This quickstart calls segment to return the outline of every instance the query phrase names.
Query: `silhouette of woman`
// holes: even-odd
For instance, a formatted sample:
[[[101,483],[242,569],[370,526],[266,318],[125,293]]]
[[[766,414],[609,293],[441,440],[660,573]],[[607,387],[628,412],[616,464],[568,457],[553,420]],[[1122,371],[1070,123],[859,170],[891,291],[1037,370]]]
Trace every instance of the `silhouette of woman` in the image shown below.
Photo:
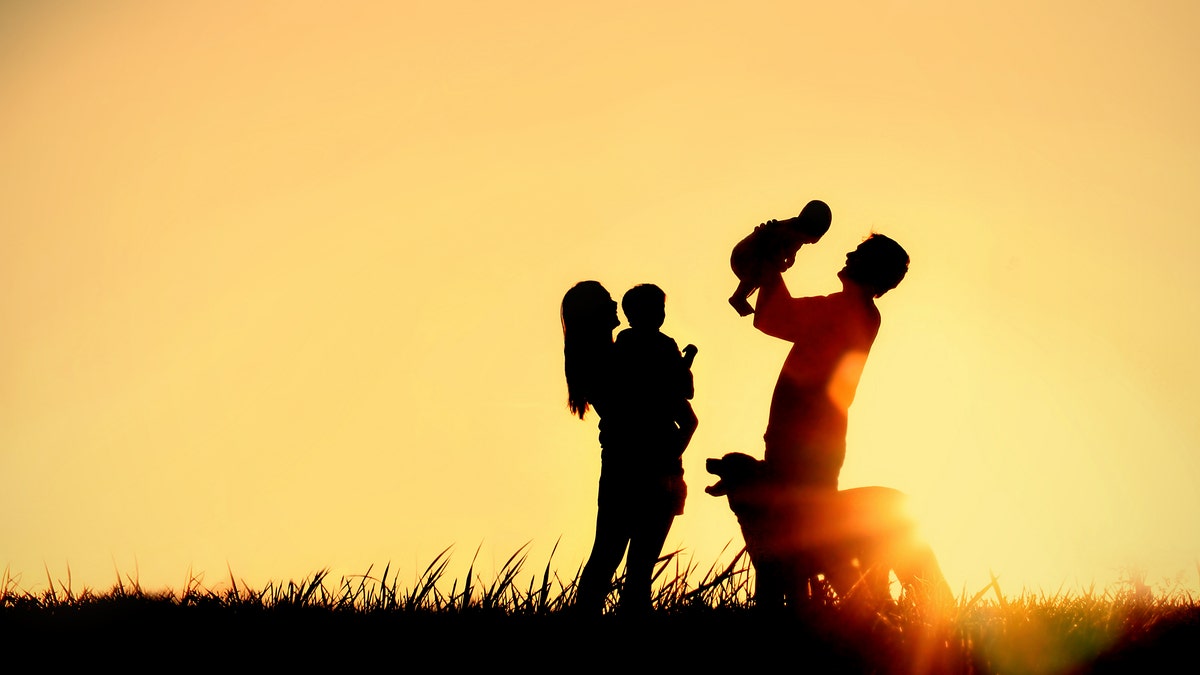
[[[680,451],[679,428],[672,423],[669,431],[648,430],[631,403],[611,334],[618,325],[617,304],[598,281],[582,281],[571,288],[562,299],[561,315],[564,337],[564,354],[569,410],[582,419],[590,407],[600,416],[599,433],[602,454],[595,541],[580,578],[576,608],[586,614],[601,614],[617,568],[628,547],[625,583],[621,599],[622,612],[641,613],[651,610],[651,585],[653,570],[675,515],[682,511],[683,477],[670,468],[672,463],[655,461],[666,452]]]

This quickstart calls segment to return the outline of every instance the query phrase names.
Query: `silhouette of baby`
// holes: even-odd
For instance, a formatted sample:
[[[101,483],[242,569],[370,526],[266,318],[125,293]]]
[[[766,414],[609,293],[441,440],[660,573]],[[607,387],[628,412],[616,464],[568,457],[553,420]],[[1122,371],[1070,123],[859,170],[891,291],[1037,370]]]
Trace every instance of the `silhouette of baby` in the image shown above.
[[[762,277],[766,272],[782,271],[791,267],[800,246],[817,242],[829,229],[831,222],[831,210],[822,200],[811,200],[796,217],[783,220],[770,220],[759,225],[733,248],[730,261],[731,268],[740,282],[728,301],[742,317],[754,313],[748,298],[761,284]]]

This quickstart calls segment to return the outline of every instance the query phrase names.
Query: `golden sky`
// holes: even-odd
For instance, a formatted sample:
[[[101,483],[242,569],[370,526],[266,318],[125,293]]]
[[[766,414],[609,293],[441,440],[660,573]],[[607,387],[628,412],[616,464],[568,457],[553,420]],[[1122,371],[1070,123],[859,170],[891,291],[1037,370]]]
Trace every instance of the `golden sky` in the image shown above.
[[[703,459],[735,450],[761,455],[768,400],[788,345],[758,333],[725,303],[735,284],[728,250],[759,221],[793,215],[811,198],[825,199],[835,214],[829,235],[803,251],[787,279],[795,294],[831,293],[843,255],[874,229],[902,242],[913,258],[909,278],[878,302],[884,321],[853,407],[843,486],[891,485],[912,495],[953,588],[974,592],[996,571],[1006,591],[1104,586],[1132,570],[1197,586],[1200,504],[1198,308],[1200,224],[1199,4],[1191,2],[602,2],[194,2],[40,3],[27,0],[0,6],[0,513],[0,563],[30,589],[52,576],[105,589],[121,574],[179,588],[189,571],[260,584],[332,568],[336,577],[391,563],[404,583],[448,545],[463,569],[478,547],[484,577],[526,541],[539,570],[560,538],[555,567],[571,579],[591,544],[599,454],[594,417],[582,423],[566,412],[558,302],[574,281],[597,278],[617,297],[636,282],[655,282],[668,292],[666,333],[700,348],[694,371],[700,428],[684,461],[692,496],[667,541],[706,569],[739,534],[724,502],[704,495]]]

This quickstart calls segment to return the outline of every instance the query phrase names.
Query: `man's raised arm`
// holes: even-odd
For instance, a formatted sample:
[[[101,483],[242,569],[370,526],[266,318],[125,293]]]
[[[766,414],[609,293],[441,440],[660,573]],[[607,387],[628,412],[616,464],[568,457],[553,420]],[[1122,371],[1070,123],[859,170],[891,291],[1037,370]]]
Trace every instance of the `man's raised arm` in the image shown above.
[[[800,337],[797,313],[803,311],[799,300],[791,297],[780,272],[772,272],[763,277],[756,301],[753,324],[757,329],[770,336],[794,342]]]

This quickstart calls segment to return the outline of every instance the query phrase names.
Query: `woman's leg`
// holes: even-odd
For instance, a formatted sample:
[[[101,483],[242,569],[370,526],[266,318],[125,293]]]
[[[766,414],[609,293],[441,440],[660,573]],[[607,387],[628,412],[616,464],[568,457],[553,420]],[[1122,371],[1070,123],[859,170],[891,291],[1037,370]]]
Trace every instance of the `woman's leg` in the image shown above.
[[[622,610],[632,613],[647,613],[652,609],[651,590],[653,572],[675,516],[673,508],[657,508],[643,513],[634,526],[634,531],[629,544],[629,552],[626,567],[626,577],[621,599]]]
[[[590,614],[602,614],[605,601],[612,587],[613,577],[630,541],[630,518],[621,487],[618,482],[601,475],[595,538],[592,550],[580,576],[576,605],[580,611]]]

